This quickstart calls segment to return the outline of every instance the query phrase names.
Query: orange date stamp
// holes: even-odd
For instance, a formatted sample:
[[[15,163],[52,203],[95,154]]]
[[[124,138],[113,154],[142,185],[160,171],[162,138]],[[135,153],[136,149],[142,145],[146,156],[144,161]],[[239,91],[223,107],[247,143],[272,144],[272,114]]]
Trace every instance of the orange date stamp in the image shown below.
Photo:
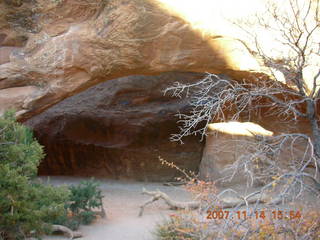
[[[239,211],[225,210],[220,209],[218,210],[208,210],[207,212],[206,219],[212,220],[233,219],[244,220],[249,219],[264,220],[268,219],[279,220],[294,220],[302,218],[301,213],[299,210],[258,210],[250,212],[246,210],[237,210]]]

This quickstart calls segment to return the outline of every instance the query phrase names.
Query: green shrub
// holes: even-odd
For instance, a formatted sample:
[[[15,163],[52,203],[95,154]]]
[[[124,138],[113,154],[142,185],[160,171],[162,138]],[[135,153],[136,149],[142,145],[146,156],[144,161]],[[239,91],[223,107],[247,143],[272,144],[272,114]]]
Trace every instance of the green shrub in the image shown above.
[[[42,147],[33,137],[31,130],[15,121],[14,112],[7,112],[0,120],[0,236],[4,239],[23,239],[27,236],[37,236],[49,230],[48,219],[61,215],[65,210],[64,206],[69,196],[67,189],[54,187],[37,183],[36,178],[37,168],[44,155]]]
[[[96,218],[98,211],[93,211],[100,208],[102,214],[104,213],[102,201],[103,197],[99,188],[99,183],[92,179],[87,181],[83,181],[78,185],[71,185],[68,189],[70,193],[68,200],[66,201],[64,214],[59,215],[55,218],[51,217],[47,220],[51,222],[49,223],[63,225],[73,230],[77,230],[80,224],[89,224],[93,222]]]
[[[24,125],[17,123],[13,112],[7,112],[0,120],[0,240],[5,239],[24,239],[27,237],[38,237],[45,233],[50,233],[50,228],[51,224],[57,224],[64,225],[74,230],[78,228],[80,224],[89,224],[95,219],[96,214],[93,210],[96,208],[102,208],[102,195],[97,182],[93,180],[81,182],[78,186],[62,187],[55,187],[48,184],[43,184],[36,180],[37,169],[41,159],[45,156],[41,145],[34,139],[32,131]]]
[[[68,187],[71,193],[70,198],[70,202],[68,206],[74,216],[78,219],[80,223],[86,224],[90,224],[94,220],[96,216],[95,212],[93,210],[98,208],[102,209],[102,199],[103,197],[100,189],[99,188],[99,183],[92,179],[88,181],[83,181],[78,185]]]

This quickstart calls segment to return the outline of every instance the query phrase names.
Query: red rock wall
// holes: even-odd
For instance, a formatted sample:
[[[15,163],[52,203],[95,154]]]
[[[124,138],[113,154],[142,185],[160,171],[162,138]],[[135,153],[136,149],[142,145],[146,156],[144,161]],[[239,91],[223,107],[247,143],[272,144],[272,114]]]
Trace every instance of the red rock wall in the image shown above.
[[[197,171],[202,155],[203,144],[198,137],[187,137],[183,145],[169,141],[170,134],[179,132],[176,122],[178,118],[174,116],[178,111],[186,112],[188,108],[187,99],[178,99],[163,95],[163,90],[176,81],[193,82],[200,79],[203,75],[188,73],[167,73],[156,76],[134,76],[111,80],[91,88],[86,91],[65,100],[27,122],[35,130],[36,136],[45,147],[46,157],[42,162],[39,170],[40,174],[96,176],[120,179],[124,178],[142,180],[174,180],[174,176],[181,176],[176,170],[161,165],[158,159],[159,156],[188,170]]]

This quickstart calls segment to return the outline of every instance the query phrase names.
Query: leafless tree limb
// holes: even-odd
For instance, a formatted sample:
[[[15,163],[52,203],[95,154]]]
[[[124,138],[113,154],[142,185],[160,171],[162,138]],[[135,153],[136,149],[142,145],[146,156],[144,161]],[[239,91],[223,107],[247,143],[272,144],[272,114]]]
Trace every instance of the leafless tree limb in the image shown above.
[[[181,98],[186,97],[190,99],[191,110],[189,114],[177,113],[180,132],[172,135],[170,140],[182,142],[184,137],[195,134],[200,134],[202,138],[206,136],[209,123],[222,121],[239,120],[244,117],[249,118],[256,110],[265,109],[264,114],[277,116],[288,121],[294,121],[307,120],[311,134],[295,133],[285,133],[270,137],[254,135],[254,140],[240,140],[247,145],[233,163],[223,169],[219,181],[224,182],[233,180],[237,174],[241,174],[247,178],[247,189],[251,188],[256,182],[262,183],[257,190],[251,193],[246,191],[240,193],[230,188],[223,190],[220,194],[212,193],[209,202],[200,202],[201,208],[206,210],[216,203],[220,203],[223,208],[230,207],[237,210],[245,207],[254,211],[261,205],[270,206],[292,202],[303,197],[303,193],[311,193],[319,198],[320,190],[319,174],[320,168],[320,137],[318,105],[320,98],[320,0],[286,0],[284,1],[268,1],[264,15],[257,15],[252,19],[235,22],[247,35],[251,42],[242,41],[238,39],[261,64],[270,77],[270,80],[249,80],[236,81],[209,73],[197,83],[191,84],[176,83],[165,90],[165,94]],[[231,227],[243,232],[242,239],[248,239],[255,234],[259,233],[260,229],[251,229],[248,220],[236,222],[227,218],[222,224],[216,225],[212,224],[198,235],[199,239],[206,239],[214,231],[223,239]],[[276,232],[297,239],[312,239],[318,229],[317,222],[306,233],[302,233],[281,221],[277,226]],[[251,27],[256,25],[258,29],[268,31],[278,45],[272,50],[263,46],[263,37]],[[228,202],[224,201],[226,196],[232,196],[233,200]],[[284,81],[279,77],[279,72],[282,77]],[[290,158],[287,162],[282,160]],[[282,7],[287,7],[285,12]]]

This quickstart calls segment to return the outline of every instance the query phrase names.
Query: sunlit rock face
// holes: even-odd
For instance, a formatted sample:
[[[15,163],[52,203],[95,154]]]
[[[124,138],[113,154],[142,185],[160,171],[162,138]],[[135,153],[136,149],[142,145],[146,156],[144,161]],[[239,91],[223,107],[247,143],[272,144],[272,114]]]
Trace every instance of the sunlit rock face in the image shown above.
[[[222,122],[210,124],[207,131],[206,144],[200,167],[200,178],[205,180],[216,181],[217,186],[222,186],[226,187],[237,184],[246,185],[247,180],[245,170],[244,172],[245,167],[240,164],[238,169],[228,169],[231,165],[241,161],[241,157],[249,156],[254,149],[258,149],[255,145],[255,135],[262,136],[272,136],[274,132],[269,131],[258,124],[251,122],[240,122],[237,121],[233,122]],[[252,167],[250,163],[248,167]]]
[[[0,115],[8,108],[16,108],[21,120],[27,119],[62,100],[100,82],[124,76],[136,74],[154,74],[167,71],[184,71],[226,73],[235,78],[247,77],[253,71],[257,71],[257,64],[242,43],[231,36],[226,36],[220,31],[226,22],[218,12],[211,12],[216,21],[209,23],[218,27],[212,31],[197,27],[197,19],[185,13],[185,1],[174,1],[170,3],[158,0],[114,0],[102,1],[72,0],[50,1],[45,0],[31,1],[23,0],[16,3],[9,1],[1,1],[0,6]],[[209,1],[193,11],[197,16],[208,16],[202,13]],[[232,5],[223,5],[224,10],[233,7]]]
[[[183,112],[188,111],[188,103],[186,99],[178,99],[163,95],[163,90],[176,81],[183,79],[187,84],[200,79],[203,74],[181,73],[167,73],[156,76],[132,76],[111,80],[93,87],[79,94],[65,100],[39,115],[29,120],[27,124],[35,130],[36,137],[45,147],[46,157],[41,164],[39,170],[40,174],[96,176],[119,179],[154,180],[172,180],[181,174],[176,170],[160,164],[159,157],[171,162],[182,168],[197,172],[202,153],[203,145],[199,138],[195,137],[186,138],[183,145],[169,141],[170,134],[178,132],[176,122],[178,118],[174,116],[178,111]]]

